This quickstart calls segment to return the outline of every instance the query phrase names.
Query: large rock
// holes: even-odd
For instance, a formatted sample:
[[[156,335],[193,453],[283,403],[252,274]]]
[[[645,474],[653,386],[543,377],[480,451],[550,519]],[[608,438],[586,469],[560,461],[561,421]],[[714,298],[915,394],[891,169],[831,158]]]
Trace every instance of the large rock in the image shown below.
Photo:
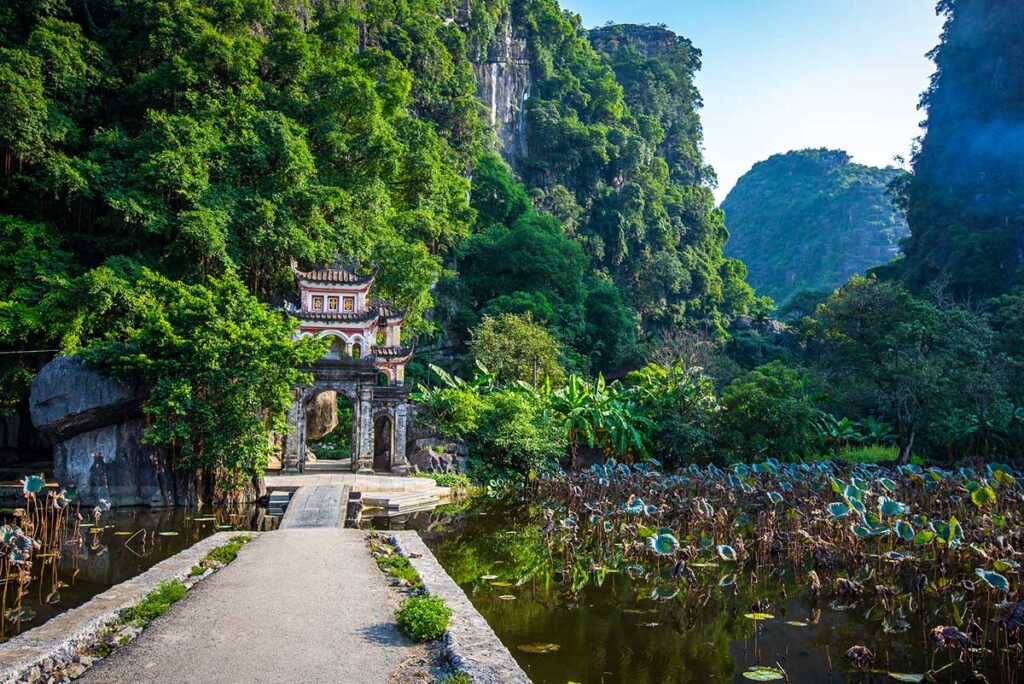
[[[419,439],[412,443],[408,449],[408,459],[410,467],[415,471],[433,473],[465,473],[467,452],[464,444],[435,437]]]
[[[67,487],[73,487],[83,503],[90,505],[104,499],[118,506],[146,505],[151,506],[168,506],[176,504],[175,479],[170,463],[162,456],[159,450],[142,442],[145,427],[144,420],[138,418],[81,433],[57,444],[54,448],[54,473],[58,482]]]
[[[29,408],[33,424],[52,444],[94,429],[111,425],[140,416],[143,394],[140,389],[104,376],[94,370],[85,367],[77,356],[61,356],[46,364],[32,381]]]
[[[338,426],[337,393],[333,391],[325,391],[314,397],[306,407],[306,439],[311,440],[320,438],[332,432]]]

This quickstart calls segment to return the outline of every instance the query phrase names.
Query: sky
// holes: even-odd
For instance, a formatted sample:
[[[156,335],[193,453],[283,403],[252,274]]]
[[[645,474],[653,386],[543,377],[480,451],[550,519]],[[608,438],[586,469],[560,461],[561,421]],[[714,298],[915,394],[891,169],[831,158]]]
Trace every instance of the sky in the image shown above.
[[[907,158],[924,114],[916,108],[920,93],[926,88],[934,66],[924,55],[938,43],[942,20],[934,14],[935,0],[560,0],[563,8],[580,14],[587,28],[609,22],[662,24],[688,38],[702,51],[702,69],[696,80],[704,101],[702,113],[706,159],[715,168],[720,182],[715,195],[720,203],[739,177],[755,163],[777,153],[812,147],[844,149],[859,163],[880,166],[891,165],[896,154]]]

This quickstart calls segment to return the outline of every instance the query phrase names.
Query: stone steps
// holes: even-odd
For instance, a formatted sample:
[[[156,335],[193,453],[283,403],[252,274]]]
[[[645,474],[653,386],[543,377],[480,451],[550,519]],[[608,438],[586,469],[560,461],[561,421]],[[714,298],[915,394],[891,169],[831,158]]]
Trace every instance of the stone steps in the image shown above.
[[[292,493],[287,491],[278,490],[270,493],[267,506],[269,515],[279,516],[283,516],[292,497]]]
[[[377,507],[386,509],[389,515],[409,512],[435,506],[441,501],[437,492],[427,490],[422,492],[393,493],[389,492],[366,492],[361,496],[365,507]]]

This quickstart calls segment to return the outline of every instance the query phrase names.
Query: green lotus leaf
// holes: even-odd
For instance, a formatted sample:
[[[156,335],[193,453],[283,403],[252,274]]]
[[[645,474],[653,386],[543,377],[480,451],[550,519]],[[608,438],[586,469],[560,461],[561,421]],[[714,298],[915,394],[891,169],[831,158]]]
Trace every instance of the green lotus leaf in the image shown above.
[[[982,568],[977,568],[975,572],[977,576],[989,586],[1000,591],[1009,591],[1009,581],[1005,576],[993,571],[987,571]]]
[[[783,672],[776,668],[760,666],[746,671],[742,673],[744,678],[755,681],[775,681],[784,679],[785,676]]]
[[[723,560],[730,561],[735,561],[737,557],[736,551],[730,545],[718,545],[716,549],[719,555]]]

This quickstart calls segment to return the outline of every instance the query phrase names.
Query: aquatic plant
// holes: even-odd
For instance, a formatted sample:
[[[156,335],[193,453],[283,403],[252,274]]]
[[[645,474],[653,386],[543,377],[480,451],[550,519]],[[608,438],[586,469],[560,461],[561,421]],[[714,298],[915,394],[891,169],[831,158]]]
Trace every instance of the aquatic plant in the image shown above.
[[[773,615],[770,606],[781,586],[801,585],[809,600],[825,602],[830,610],[860,610],[885,633],[911,635],[911,619],[925,626],[952,625],[952,630],[929,632],[932,645],[940,644],[956,667],[1005,672],[1024,666],[1024,653],[1015,645],[1024,616],[1019,568],[1024,558],[1024,529],[1020,526],[1024,500],[1020,473],[1010,466],[995,463],[956,471],[910,465],[889,468],[873,464],[783,463],[773,460],[724,467],[695,465],[668,474],[649,462],[628,465],[611,459],[582,472],[547,475],[511,490],[494,487],[495,495],[516,496],[544,514],[540,530],[548,550],[549,581],[560,582],[569,596],[616,573],[624,575],[650,600],[704,606],[716,593],[724,604],[740,594],[763,597],[738,614],[748,616],[755,638],[759,623]],[[875,649],[849,644],[847,661],[853,669],[871,668],[874,658],[887,658]],[[773,678],[780,673],[767,666],[743,673],[747,679]],[[897,681],[917,681],[926,674],[894,673]],[[932,674],[944,665],[933,662]]]

